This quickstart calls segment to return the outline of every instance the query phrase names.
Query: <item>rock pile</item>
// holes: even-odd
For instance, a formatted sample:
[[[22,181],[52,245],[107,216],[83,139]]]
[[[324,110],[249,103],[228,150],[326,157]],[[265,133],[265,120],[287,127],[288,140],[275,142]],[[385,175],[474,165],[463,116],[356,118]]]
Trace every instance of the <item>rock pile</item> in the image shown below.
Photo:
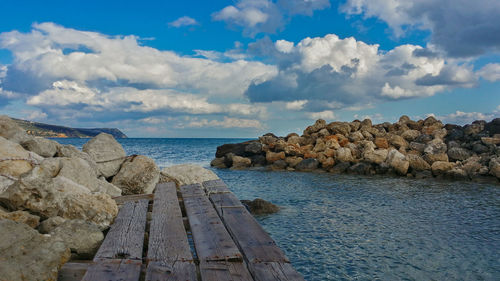
[[[112,223],[118,212],[118,207],[112,197],[129,194],[152,193],[160,177],[160,171],[152,159],[141,155],[127,156],[121,145],[109,134],[102,133],[87,142],[81,151],[72,145],[62,145],[52,140],[27,135],[16,123],[6,116],[0,116],[0,234],[2,238],[0,244],[0,275],[9,280],[56,280],[58,270],[71,256],[78,259],[92,258],[104,238],[103,231]]]
[[[217,148],[216,157],[211,163],[213,167],[240,169],[251,167],[266,166],[273,170],[309,171],[322,170],[334,173],[349,173],[370,175],[375,174],[394,174],[410,177],[435,177],[476,180],[495,177],[500,180],[500,117],[489,122],[479,121],[463,126],[444,124],[433,117],[415,121],[406,116],[402,116],[397,123],[385,123],[373,125],[370,119],[360,121],[326,123],[322,118],[304,130],[302,136],[292,133],[282,138],[270,133],[263,135],[257,140],[234,144],[226,144]]]

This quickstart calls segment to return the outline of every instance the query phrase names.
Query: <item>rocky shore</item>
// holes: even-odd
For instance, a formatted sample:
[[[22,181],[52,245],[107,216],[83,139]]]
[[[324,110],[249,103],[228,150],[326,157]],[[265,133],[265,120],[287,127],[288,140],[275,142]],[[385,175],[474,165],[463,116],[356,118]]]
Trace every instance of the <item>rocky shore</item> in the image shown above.
[[[297,133],[290,133],[285,137],[278,137],[271,133],[263,135],[257,140],[234,144],[225,144],[217,148],[216,157],[210,164],[218,168],[244,169],[252,167],[266,167],[273,170],[306,171],[324,171],[334,173],[347,173],[368,175],[387,174],[418,178],[444,178],[460,180],[491,181],[497,183],[500,178],[500,117],[489,122],[479,120],[464,126],[443,123],[433,117],[415,121],[406,116],[402,116],[397,123],[385,123],[373,125],[370,119],[360,121],[327,123],[321,119],[305,129],[300,137]]]
[[[91,139],[80,150],[71,145],[62,145],[52,140],[29,135],[7,116],[0,116],[0,237],[0,280],[57,280],[58,271],[64,263],[71,259],[92,259],[103,240],[107,230],[117,214],[119,207],[113,198],[124,195],[152,193],[158,182],[174,181],[178,184],[190,184],[219,178],[212,172],[196,165],[181,165],[169,167],[161,171],[151,158],[140,155],[127,156],[122,146],[110,134],[102,133]]]

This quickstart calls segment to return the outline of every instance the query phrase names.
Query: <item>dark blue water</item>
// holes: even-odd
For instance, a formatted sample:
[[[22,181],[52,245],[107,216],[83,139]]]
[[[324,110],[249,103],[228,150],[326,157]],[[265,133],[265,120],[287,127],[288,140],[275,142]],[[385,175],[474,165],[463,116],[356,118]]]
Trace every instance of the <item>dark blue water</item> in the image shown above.
[[[241,199],[263,198],[281,206],[282,210],[277,214],[259,217],[259,221],[288,255],[296,269],[309,280],[500,280],[500,186],[465,182],[415,180],[403,178],[371,177],[311,173],[214,170]],[[225,143],[243,141],[231,139],[122,139],[121,142],[128,154],[143,154],[154,158],[160,166],[192,162],[207,167],[215,152],[216,146]],[[65,139],[58,141],[80,146],[87,140]]]

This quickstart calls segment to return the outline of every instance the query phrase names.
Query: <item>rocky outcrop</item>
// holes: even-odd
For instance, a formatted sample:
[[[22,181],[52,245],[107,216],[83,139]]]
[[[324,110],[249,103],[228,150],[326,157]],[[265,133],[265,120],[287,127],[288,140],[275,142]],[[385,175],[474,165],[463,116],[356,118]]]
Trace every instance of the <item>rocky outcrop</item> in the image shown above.
[[[117,175],[114,176],[112,183],[121,189],[124,195],[150,193],[152,193],[159,180],[160,174],[160,170],[151,158],[139,155],[137,156],[132,156],[123,163],[121,168]]]
[[[183,185],[199,183],[206,181],[220,179],[217,175],[211,171],[203,168],[197,165],[189,164],[182,164],[164,168],[161,172],[161,177],[160,182],[170,181],[174,181],[178,186]]]
[[[373,124],[368,118],[362,121],[328,123],[321,119],[305,129],[300,137],[297,133],[290,133],[285,137],[279,137],[269,133],[256,140],[238,144],[224,145],[218,148],[216,156],[211,165],[218,168],[239,168],[265,166],[273,170],[307,171],[322,170],[334,173],[391,174],[418,178],[431,176],[458,179],[482,180],[489,176],[500,177],[500,169],[499,160],[500,156],[500,117],[489,122],[483,121],[475,121],[471,124],[463,126],[444,124],[433,117],[415,121],[403,115],[396,123]],[[246,164],[240,164],[243,157]]]
[[[97,163],[97,167],[102,175],[107,178],[111,177],[115,175],[119,172],[121,166],[125,159],[126,154],[122,146],[114,139],[112,135],[104,133],[100,133],[100,134],[93,138],[83,145],[82,150],[86,153],[91,156],[93,160]]]
[[[250,212],[251,213],[255,215],[261,215],[270,214],[278,212],[280,209],[277,205],[262,199],[258,198],[254,200],[241,200],[242,203],[247,207]]]
[[[0,136],[6,139],[19,144],[26,141],[30,140],[32,138],[11,119],[7,116],[3,115],[0,115]]]
[[[50,231],[50,235],[63,241],[66,246],[70,248],[72,255],[77,259],[92,259],[104,239],[104,235],[97,225],[81,220],[68,220]]]
[[[2,239],[0,239],[0,276],[1,280],[18,281],[32,280],[36,281],[57,280],[57,273],[60,268],[70,257],[70,251],[63,241],[57,238],[40,234],[35,230],[25,224],[4,219],[0,219],[0,233],[2,233]]]
[[[24,148],[29,151],[31,151],[43,157],[53,157],[57,152],[58,146],[61,146],[57,142],[47,139],[40,137],[33,137],[32,139],[25,141],[21,143]]]

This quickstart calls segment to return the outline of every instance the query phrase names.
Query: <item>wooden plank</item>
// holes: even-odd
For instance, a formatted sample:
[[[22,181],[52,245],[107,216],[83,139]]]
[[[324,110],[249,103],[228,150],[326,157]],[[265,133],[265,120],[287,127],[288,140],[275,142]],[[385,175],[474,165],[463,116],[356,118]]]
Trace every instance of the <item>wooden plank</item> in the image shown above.
[[[262,263],[252,263],[248,265],[250,271],[254,277],[256,281],[285,281],[283,280],[292,281],[304,281],[305,279],[294,269],[290,263],[272,262],[266,262]]]
[[[207,194],[220,193],[224,193],[231,192],[227,186],[221,179],[217,179],[217,180],[206,181],[202,183],[204,189]]]
[[[106,237],[93,260],[106,258],[111,259],[129,259],[142,260],[142,255],[146,222],[146,216],[149,200],[141,200],[126,202],[120,210]]]
[[[154,196],[154,194],[137,194],[135,195],[129,195],[114,197],[115,202],[120,205],[128,201],[134,201],[143,199],[152,200]]]
[[[142,262],[137,260],[123,259],[105,259],[94,262],[96,263],[90,265],[87,271],[82,280],[83,281],[138,281],[140,277],[141,270],[141,266]]]
[[[172,261],[170,262],[150,262],[147,268],[145,281],[197,281],[196,265],[191,261]]]
[[[233,261],[242,261],[242,255],[235,244],[208,198],[204,193],[200,184],[181,186],[181,191],[184,201],[186,211],[189,221],[197,254],[200,261],[222,261],[226,260]]]
[[[200,261],[200,273],[202,281],[254,281],[246,266],[244,262],[229,262],[225,261],[219,262],[212,262]]]
[[[58,281],[81,281],[91,263],[91,261],[88,262],[69,262],[64,264],[58,272]]]
[[[177,198],[176,186],[175,183],[166,183],[157,185],[155,194],[149,238],[148,255],[147,257],[149,261],[192,261],[193,259],[189,245],[180,207]]]

